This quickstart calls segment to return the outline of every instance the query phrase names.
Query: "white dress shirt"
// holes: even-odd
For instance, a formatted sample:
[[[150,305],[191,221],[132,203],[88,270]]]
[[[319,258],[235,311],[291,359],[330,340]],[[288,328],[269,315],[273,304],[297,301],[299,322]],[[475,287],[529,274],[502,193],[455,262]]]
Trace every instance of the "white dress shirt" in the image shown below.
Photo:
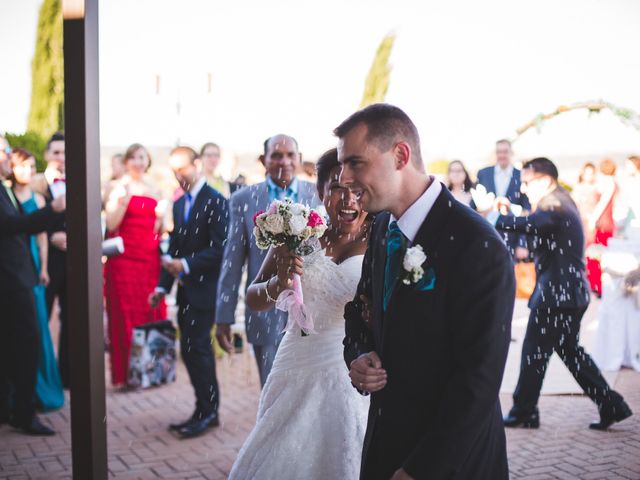
[[[506,197],[509,186],[513,172],[513,166],[509,165],[506,169],[503,169],[497,165],[496,165],[494,169],[494,180],[496,191],[495,193],[497,197]]]
[[[404,212],[397,222],[399,228],[408,240],[409,246],[413,243],[418,232],[427,217],[442,189],[441,183],[431,176],[431,183],[424,193]],[[391,222],[396,221],[395,217],[391,214]]]

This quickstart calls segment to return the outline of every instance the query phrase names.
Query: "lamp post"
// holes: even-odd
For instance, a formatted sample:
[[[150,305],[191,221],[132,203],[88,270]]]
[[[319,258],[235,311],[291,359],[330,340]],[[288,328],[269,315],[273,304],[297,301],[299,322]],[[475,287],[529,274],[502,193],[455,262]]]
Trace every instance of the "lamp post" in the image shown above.
[[[73,478],[98,480],[107,479],[107,456],[104,369],[104,346],[102,323],[101,227],[99,127],[98,54],[98,0],[63,0],[64,63],[67,199],[66,221],[68,237],[67,282],[71,387],[71,421]]]

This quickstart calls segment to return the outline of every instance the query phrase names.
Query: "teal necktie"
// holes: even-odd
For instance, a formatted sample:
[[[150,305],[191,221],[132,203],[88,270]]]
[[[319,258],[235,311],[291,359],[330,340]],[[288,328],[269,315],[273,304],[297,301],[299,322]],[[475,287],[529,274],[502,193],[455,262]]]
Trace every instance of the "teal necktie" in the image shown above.
[[[383,306],[385,312],[392,296],[406,249],[406,238],[398,226],[397,222],[393,221],[389,226],[387,241],[387,255],[385,269]]]

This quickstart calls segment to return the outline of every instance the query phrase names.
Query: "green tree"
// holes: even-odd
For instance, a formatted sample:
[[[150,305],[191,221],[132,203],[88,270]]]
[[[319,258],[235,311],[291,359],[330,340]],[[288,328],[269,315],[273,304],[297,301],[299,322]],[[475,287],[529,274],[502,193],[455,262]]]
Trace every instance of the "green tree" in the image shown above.
[[[31,152],[34,156],[36,160],[36,167],[38,172],[42,172],[46,167],[46,163],[44,159],[44,151],[46,147],[47,140],[35,132],[31,131],[22,134],[13,134],[8,132],[3,135],[7,140],[12,148],[23,148]]]
[[[27,130],[35,132],[41,136],[47,138],[56,131],[63,130],[64,124],[64,112],[63,29],[61,0],[43,0],[39,14],[35,52],[32,62],[32,89],[31,102]]]
[[[389,60],[395,39],[395,34],[389,33],[382,41],[377,50],[376,55],[370,69],[366,80],[364,93],[361,101],[360,108],[363,108],[370,104],[383,102],[387,92],[389,84],[391,68],[389,64]]]

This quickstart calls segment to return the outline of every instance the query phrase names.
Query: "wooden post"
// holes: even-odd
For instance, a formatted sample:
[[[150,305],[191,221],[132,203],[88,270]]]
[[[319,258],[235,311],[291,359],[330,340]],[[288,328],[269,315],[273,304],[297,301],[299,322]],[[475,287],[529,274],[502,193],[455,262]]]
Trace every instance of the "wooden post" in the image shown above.
[[[71,421],[73,478],[79,480],[99,480],[107,478],[107,459],[102,287],[100,197],[99,103],[98,76],[98,0],[63,0],[64,34],[64,68],[67,207],[66,218],[68,239],[67,270],[68,320],[71,385]]]

